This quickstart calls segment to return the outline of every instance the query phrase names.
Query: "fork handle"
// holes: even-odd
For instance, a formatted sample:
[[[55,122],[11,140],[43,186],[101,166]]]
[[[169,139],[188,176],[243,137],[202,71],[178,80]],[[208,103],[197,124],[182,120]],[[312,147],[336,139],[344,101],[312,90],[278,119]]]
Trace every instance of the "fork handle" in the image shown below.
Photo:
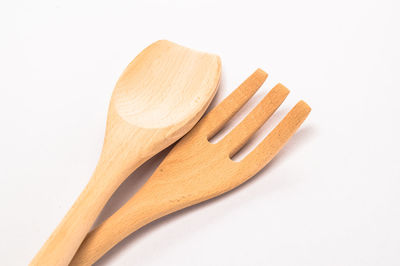
[[[91,179],[85,188],[61,222],[30,263],[30,265],[48,265],[57,266],[61,265],[64,266],[68,265],[82,241],[90,230],[97,217],[108,200],[112,196],[113,192],[117,189],[121,182],[114,180],[123,180],[129,173],[121,169],[117,169],[109,164],[100,161]]]
[[[171,212],[165,213],[159,211],[162,209],[163,202],[158,202],[141,196],[147,193],[140,193],[143,191],[140,191],[135,195],[115,213],[87,235],[69,265],[72,266],[92,265],[118,243],[132,233],[149,223]]]

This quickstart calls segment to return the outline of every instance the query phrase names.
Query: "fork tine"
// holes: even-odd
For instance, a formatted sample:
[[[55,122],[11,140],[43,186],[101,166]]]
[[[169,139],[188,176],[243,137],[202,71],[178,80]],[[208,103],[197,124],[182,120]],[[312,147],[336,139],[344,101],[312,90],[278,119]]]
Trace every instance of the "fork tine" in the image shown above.
[[[255,93],[259,89],[269,75],[260,69],[258,69],[250,76],[234,91],[218,105],[213,109],[204,117],[202,123],[201,121],[202,128],[207,128],[207,139],[209,139],[215,135],[225,124],[228,120],[234,116],[240,109]]]
[[[262,169],[265,165],[269,163],[272,159],[286,143],[290,138],[297,130],[309,114],[312,109],[303,101],[298,102],[284,118],[272,131],[256,148],[241,161],[239,163],[243,166],[253,175]]]
[[[251,136],[265,123],[281,104],[285,99],[289,93],[289,91],[286,87],[281,84],[277,84],[262,100],[246,117],[246,118],[218,143],[220,145],[230,151],[229,156],[232,157],[237,151],[241,149]]]

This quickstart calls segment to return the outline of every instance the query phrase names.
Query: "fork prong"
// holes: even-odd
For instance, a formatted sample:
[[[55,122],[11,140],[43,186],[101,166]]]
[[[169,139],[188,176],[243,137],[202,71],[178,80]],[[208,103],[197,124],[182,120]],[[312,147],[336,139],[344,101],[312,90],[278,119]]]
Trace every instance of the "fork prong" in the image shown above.
[[[259,89],[269,75],[260,69],[258,69],[250,76],[234,91],[218,105],[205,116],[201,124],[205,127],[202,128],[207,128],[206,134],[208,139],[212,138],[226,123],[229,119],[233,117],[240,109],[255,93]]]
[[[241,161],[239,163],[244,167],[250,172],[249,174],[253,175],[262,169],[265,165],[269,163],[272,159],[286,143],[290,138],[297,130],[309,114],[312,109],[303,101],[301,101],[296,104],[284,118],[272,131],[256,148]]]
[[[246,116],[247,117],[217,144],[229,151],[229,156],[232,157],[237,151],[241,149],[251,136],[265,123],[281,104],[285,99],[289,93],[289,91],[286,87],[281,84],[277,84],[261,101],[261,102]]]

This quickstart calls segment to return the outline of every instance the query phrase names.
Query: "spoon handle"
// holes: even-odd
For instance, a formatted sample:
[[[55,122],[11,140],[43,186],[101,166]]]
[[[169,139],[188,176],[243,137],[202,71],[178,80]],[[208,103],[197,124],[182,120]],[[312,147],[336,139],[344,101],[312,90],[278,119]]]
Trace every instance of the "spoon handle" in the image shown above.
[[[121,182],[117,182],[114,180],[122,180],[130,174],[120,169],[118,169],[112,164],[100,162],[88,184],[60,223],[49,238],[42,247],[31,262],[30,265],[50,265],[54,266],[63,265],[68,265],[73,256],[103,208],[116,189],[117,189]]]

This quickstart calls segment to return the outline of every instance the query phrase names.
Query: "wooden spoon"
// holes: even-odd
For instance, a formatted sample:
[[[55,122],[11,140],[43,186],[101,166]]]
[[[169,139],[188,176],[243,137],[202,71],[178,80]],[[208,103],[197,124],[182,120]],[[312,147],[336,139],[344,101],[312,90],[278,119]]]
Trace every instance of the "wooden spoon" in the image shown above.
[[[61,222],[33,260],[30,265],[68,265],[74,254],[90,229],[101,210],[114,192],[126,178],[132,172],[148,159],[177,140],[190,130],[203,114],[214,96],[219,82],[221,65],[219,56],[195,51],[178,45],[168,41],[162,40],[154,43],[145,49],[129,64],[116,84],[109,107],[105,138],[102,152],[97,166],[92,177],[84,190]]]

